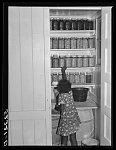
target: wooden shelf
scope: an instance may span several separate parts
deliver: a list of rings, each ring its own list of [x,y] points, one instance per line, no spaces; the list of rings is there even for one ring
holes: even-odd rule
[[[90,97],[90,99],[86,99],[88,100],[84,102],[74,102],[77,109],[78,110],[91,109],[97,109],[98,107],[94,100],[93,101]],[[52,113],[52,116],[60,116],[60,112],[59,112],[54,109],[51,109]],[[56,103],[52,103],[53,107],[54,108],[55,104]]]
[[[61,56],[72,55],[76,56],[78,55],[81,56],[79,55],[84,56],[82,55],[87,56],[94,56],[96,54],[96,50],[94,49],[51,49],[50,51],[50,55],[57,55]]]
[[[95,71],[95,67],[83,67],[79,68],[67,68],[66,72],[76,72],[74,71],[78,72],[82,71],[83,72]],[[51,68],[51,72],[57,72],[57,73],[61,72],[61,68]]]
[[[71,51],[69,52],[76,51],[95,51],[95,48],[89,48],[85,49],[50,49],[50,51]]]
[[[63,18],[68,19],[88,19],[95,20],[90,17],[88,17],[84,16],[86,17],[82,16],[84,17],[80,17],[77,15],[60,15],[54,14],[56,15],[50,15],[49,18],[60,18],[65,19]]]
[[[77,85],[71,85],[71,88],[80,87],[95,87],[95,84],[82,84],[84,85],[79,84]],[[51,85],[51,88],[58,87],[55,85]]]
[[[63,37],[76,37],[74,36],[79,37],[84,37],[82,36],[86,37],[95,35],[95,30],[50,30],[50,36],[53,37],[51,36],[55,37],[53,36],[58,37],[56,36],[60,37],[58,36]]]
[[[50,30],[51,35],[53,32],[53,34],[56,33],[60,33],[58,34],[62,33],[60,34],[64,33],[66,34],[73,33],[71,34],[75,33],[73,34],[78,33],[95,33],[95,30]]]

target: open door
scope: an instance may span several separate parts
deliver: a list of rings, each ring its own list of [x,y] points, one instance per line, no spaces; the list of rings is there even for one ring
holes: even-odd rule
[[[8,53],[9,59],[9,77],[8,81],[9,97],[8,101],[9,107],[9,146],[13,146],[36,145],[36,146],[41,145],[51,145],[52,141],[51,142],[52,137],[51,135],[50,112],[49,106],[48,95],[47,96],[48,91],[46,87],[46,80],[45,82],[46,74],[46,53],[44,49],[44,8],[40,7],[9,7],[8,11],[9,19],[8,18],[9,24],[9,39],[8,37],[9,43]]]
[[[101,26],[102,24],[101,31],[101,120],[100,135],[101,133],[100,140],[100,145],[107,146],[111,146],[111,7],[103,7],[102,10],[102,21]]]

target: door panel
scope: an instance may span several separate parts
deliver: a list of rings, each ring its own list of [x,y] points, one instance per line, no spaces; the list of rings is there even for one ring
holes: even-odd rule
[[[32,7],[32,22],[33,44],[33,64],[34,80],[34,110],[45,110],[45,92],[45,77],[44,73],[45,69],[44,66],[45,68],[44,57],[45,59],[44,44],[44,32],[43,23],[44,25],[43,18],[43,8]]]
[[[22,80],[21,78],[22,84],[22,100],[23,110],[33,110],[33,77],[32,54],[32,37],[31,20],[31,8],[27,8],[23,7],[23,9],[21,6],[20,11],[20,36],[21,52],[21,68]]]
[[[35,120],[35,145],[46,145],[47,141],[47,138],[45,138],[46,136],[46,131],[47,133],[46,128],[46,120],[45,119],[41,119],[39,120]]]
[[[44,53],[44,49],[43,44],[44,46],[43,40],[43,36],[42,38],[41,34],[33,34],[33,63],[34,79],[34,110],[45,110],[45,83],[44,68],[44,55],[45,55]]]
[[[101,133],[100,141],[100,145],[111,145],[111,7],[105,7],[107,8],[102,8],[102,21],[101,40],[101,129],[100,133]]]
[[[14,121],[10,121],[10,123],[11,129],[10,127],[11,131],[10,129],[11,133],[11,141],[12,145],[15,145],[13,146],[18,145],[22,145],[23,141],[23,137],[22,126],[22,121],[20,120],[12,120]]]
[[[44,17],[43,9],[41,6],[40,8],[36,7],[32,7],[32,28],[33,34],[41,34],[42,36],[43,32],[43,27],[44,21],[43,23]]]
[[[24,145],[34,145],[34,120],[23,120],[23,125],[22,129],[23,133]]]
[[[8,45],[9,47],[8,56],[9,60],[10,60],[8,64],[10,66],[8,67],[9,73],[9,78],[8,83],[9,89],[9,93],[8,93],[10,97],[8,104],[9,106],[9,110],[12,111],[21,111],[22,108],[21,103],[21,83],[20,60],[20,51],[19,34],[19,9],[15,8],[9,8],[8,13],[8,19],[9,29],[8,27],[9,35],[8,33],[9,39]]]

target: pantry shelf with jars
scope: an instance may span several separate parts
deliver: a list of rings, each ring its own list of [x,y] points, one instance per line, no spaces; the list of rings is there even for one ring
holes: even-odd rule
[[[96,19],[88,17],[80,17],[74,14],[73,15],[74,11],[66,11],[71,14],[69,15],[65,14],[66,12],[65,10],[61,11],[62,10],[52,10],[51,8],[49,17],[50,25],[50,45],[51,75],[51,86],[53,89],[62,78],[61,69],[65,64],[67,68],[66,72],[67,78],[71,83],[73,88],[74,87],[85,87],[85,86],[94,88],[95,86],[94,78],[96,55]]]

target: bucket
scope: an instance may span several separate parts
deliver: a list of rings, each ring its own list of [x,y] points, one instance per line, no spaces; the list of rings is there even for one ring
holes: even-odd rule
[[[89,88],[86,88],[80,87],[78,88],[72,88],[73,95],[74,101],[78,102],[82,102],[86,101],[88,92],[89,90]]]
[[[82,145],[85,146],[98,146],[99,144],[98,140],[91,138],[87,138],[89,139],[85,139],[82,141]]]

